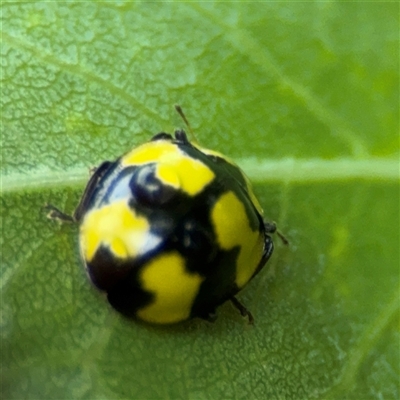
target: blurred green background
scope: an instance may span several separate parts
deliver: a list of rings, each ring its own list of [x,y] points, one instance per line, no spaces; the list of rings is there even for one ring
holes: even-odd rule
[[[2,115],[1,190],[1,397],[5,399],[352,399],[398,399],[399,394],[399,3],[395,2],[292,2],[222,3],[216,2],[2,3],[1,89]],[[291,242],[289,249],[276,240],[276,250],[266,269],[244,289],[239,297],[255,315],[255,326],[248,326],[229,303],[221,307],[214,325],[197,319],[173,327],[154,327],[126,320],[114,312],[88,282],[80,262],[77,245],[77,226],[58,225],[46,219],[42,206],[48,201],[71,213],[82,193],[90,167],[117,156],[161,131],[171,132],[183,124],[172,108],[177,102],[183,107],[202,145],[228,154],[249,174],[268,219],[275,220]]]

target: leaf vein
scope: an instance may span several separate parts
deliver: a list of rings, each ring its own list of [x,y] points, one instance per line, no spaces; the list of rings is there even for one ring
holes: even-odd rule
[[[299,159],[287,158],[261,161],[254,158],[243,158],[237,160],[237,164],[242,168],[253,183],[271,183],[296,184],[300,185],[333,182],[342,182],[356,180],[383,182],[399,182],[400,174],[400,163],[398,159],[384,159],[376,158],[363,160],[341,159],[330,160],[314,159]],[[40,168],[30,170],[29,173],[12,172],[8,174],[2,174],[0,180],[0,194],[10,193],[28,190],[36,190],[54,187],[62,187],[83,186],[88,180],[87,169],[73,167],[58,171]]]
[[[73,64],[58,58],[54,55],[49,53],[46,49],[27,43],[20,39],[11,36],[3,32],[2,35],[2,41],[7,43],[15,48],[28,52],[42,62],[58,67],[59,69],[71,74],[78,76],[89,82],[94,82],[108,91],[115,96],[123,99],[135,109],[152,120],[158,121],[161,124],[165,123],[159,115],[145,107],[130,94],[110,81],[98,75],[93,71],[89,70],[78,64]]]
[[[348,392],[353,385],[361,365],[366,359],[374,345],[382,336],[388,327],[394,316],[399,312],[400,305],[398,289],[396,289],[394,295],[387,305],[383,309],[383,310],[372,322],[369,327],[365,329],[364,333],[358,342],[349,354],[348,360],[336,384],[328,392],[323,394],[323,399],[334,399],[341,398],[344,392]]]
[[[288,89],[295,97],[307,105],[310,112],[321,122],[331,128],[331,133],[349,146],[354,156],[359,157],[363,157],[368,156],[368,152],[363,142],[357,134],[348,126],[349,125],[333,112],[326,108],[319,99],[304,86],[296,82],[285,74],[266,47],[261,46],[252,36],[243,30],[225,23],[222,20],[206,10],[197,3],[191,3],[193,7],[214,23],[219,26],[226,32],[228,32],[227,38],[235,49],[249,57],[252,62],[260,67],[267,73],[273,76],[279,83],[282,89]]]

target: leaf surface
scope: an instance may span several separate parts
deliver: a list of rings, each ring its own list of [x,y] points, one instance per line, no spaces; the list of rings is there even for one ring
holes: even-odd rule
[[[210,399],[399,398],[399,7],[398,3],[332,2],[215,3],[211,2],[163,3],[53,3],[2,3],[2,131],[1,186],[2,225],[1,246],[1,392],[4,399],[158,399]],[[90,286],[79,260],[76,226],[56,224],[46,219],[42,206],[48,201],[72,213],[84,188],[90,168],[107,159],[112,160],[161,131],[171,132],[183,124],[171,106],[177,103],[183,107],[202,145],[225,153],[241,165],[252,181],[266,214],[291,241],[288,249],[276,239],[276,250],[266,268],[238,296],[255,315],[255,326],[248,326],[228,303],[221,307],[214,325],[197,319],[172,327],[154,327],[126,320],[110,309],[102,295]]]

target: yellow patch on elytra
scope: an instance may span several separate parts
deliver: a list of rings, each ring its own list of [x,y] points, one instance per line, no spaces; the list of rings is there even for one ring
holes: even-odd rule
[[[164,183],[177,189],[180,187],[180,180],[178,172],[177,174],[176,166],[167,164],[162,164],[157,167],[156,176]]]
[[[158,140],[160,141],[149,142],[142,145],[134,149],[122,157],[121,162],[123,166],[137,165],[141,165],[150,163],[157,162],[162,159],[179,156],[181,153],[176,145],[168,141]]]
[[[240,250],[236,267],[236,283],[239,288],[243,287],[251,278],[257,268],[262,256],[264,244],[263,237],[259,231],[252,231],[249,222],[244,205],[242,203],[233,192],[227,192],[221,196],[214,206],[211,213],[212,220],[216,233],[218,242],[222,249],[229,250],[236,246],[240,246]]]
[[[243,177],[246,183],[246,188],[249,196],[253,204],[258,212],[261,216],[264,215],[264,211],[259,202],[253,191],[252,185],[249,179],[243,172],[239,167],[233,160],[219,152],[212,150],[199,147],[196,146],[200,151],[207,155],[215,156],[223,159],[228,163],[232,165],[238,169]]]
[[[204,189],[203,188],[213,180],[215,176],[214,172],[200,160],[194,159],[182,152],[177,145],[170,142],[161,140],[161,141],[150,142],[140,146],[124,156],[121,160],[122,166],[135,165],[142,165],[152,163],[157,163],[156,176],[165,184],[181,190],[193,197]]]
[[[151,261],[144,267],[140,277],[143,289],[147,290],[154,295],[154,299],[152,303],[137,312],[137,316],[143,320],[154,323],[175,323],[189,318],[192,306],[201,284],[204,279],[199,274],[188,272],[185,267],[185,262],[183,257],[177,252],[162,254]]]
[[[161,160],[157,166],[157,171],[156,173],[157,177],[165,183],[172,186],[179,186],[179,188],[191,196],[194,196],[203,190],[203,188],[213,180],[215,176],[214,172],[202,162],[198,160],[182,155],[172,160]]]
[[[91,261],[100,245],[108,247],[114,255],[120,258],[133,257],[137,255],[145,246],[149,238],[148,232],[150,227],[146,218],[137,216],[133,210],[129,208],[125,200],[121,200],[88,212],[83,221],[80,228],[80,242],[82,255],[87,262]]]

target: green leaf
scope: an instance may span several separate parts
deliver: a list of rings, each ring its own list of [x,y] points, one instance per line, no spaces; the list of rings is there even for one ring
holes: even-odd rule
[[[138,2],[2,3],[2,116],[1,201],[2,221],[1,250],[1,394],[4,399],[158,399],[212,399],[399,398],[399,4],[395,2],[329,2],[220,3],[216,2]],[[48,201],[71,213],[78,201],[92,166],[116,157],[160,131],[172,131],[183,124],[172,108],[175,103],[182,105],[202,145],[228,154],[248,173],[267,215],[291,241],[288,249],[276,239],[276,248],[268,267],[241,292],[240,298],[255,315],[255,326],[248,326],[229,303],[220,307],[218,320],[212,324],[197,319],[172,327],[154,327],[124,319],[110,308],[103,296],[90,285],[79,260],[76,225],[59,225],[47,219],[41,207]]]

